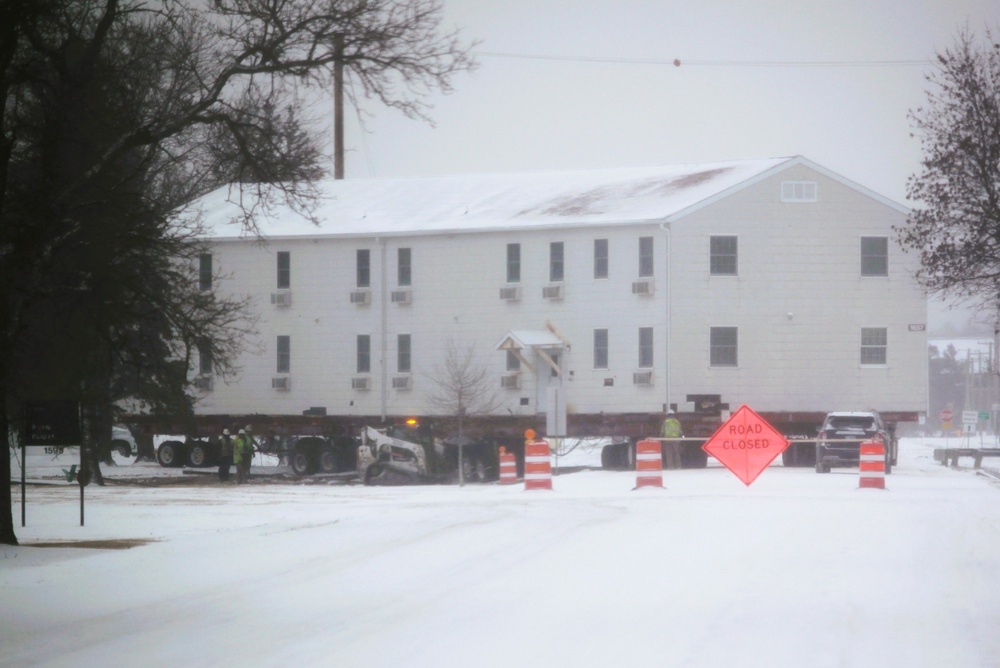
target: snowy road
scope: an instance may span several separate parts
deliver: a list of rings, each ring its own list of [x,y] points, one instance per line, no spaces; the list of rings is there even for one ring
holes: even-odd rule
[[[0,547],[0,665],[454,667],[479,666],[999,666],[1000,655],[1000,481],[966,470],[949,470],[931,460],[931,441],[905,440],[887,491],[858,489],[856,470],[817,475],[810,469],[768,468],[750,488],[722,468],[665,472],[666,489],[633,490],[634,473],[587,471],[558,476],[552,492],[524,492],[520,485],[375,489],[352,486],[128,487],[87,488],[87,527],[80,528],[76,486],[31,487],[28,491],[28,526],[17,531],[25,547]],[[46,540],[141,539],[150,543],[124,550],[30,547]]]

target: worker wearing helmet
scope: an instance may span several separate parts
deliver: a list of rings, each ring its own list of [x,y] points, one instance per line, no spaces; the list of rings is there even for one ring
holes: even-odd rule
[[[668,410],[666,414],[666,418],[663,423],[662,430],[662,437],[671,439],[676,438],[680,438],[683,436],[680,422],[676,417],[673,410]]]

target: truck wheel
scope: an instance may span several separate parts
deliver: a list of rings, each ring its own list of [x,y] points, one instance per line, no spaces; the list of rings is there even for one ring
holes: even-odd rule
[[[195,445],[191,446],[188,452],[188,462],[190,466],[198,468],[199,467],[203,467],[207,465],[208,457],[207,452],[204,446],[196,443]]]
[[[160,445],[157,451],[157,460],[161,466],[168,467],[175,467],[181,465],[181,445],[175,441],[166,441]]]
[[[337,453],[331,448],[325,448],[320,452],[319,459],[319,471],[323,473],[335,473],[339,471],[339,458]]]
[[[132,453],[131,447],[128,442],[124,441],[113,441],[112,444],[113,449],[122,457],[131,457]]]
[[[315,470],[313,459],[309,451],[302,449],[296,449],[290,459],[290,463],[293,473],[300,476],[312,474]]]

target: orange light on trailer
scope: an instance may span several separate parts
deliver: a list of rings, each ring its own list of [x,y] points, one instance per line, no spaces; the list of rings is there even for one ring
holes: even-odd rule
[[[406,420],[406,425],[412,427],[417,426],[418,424],[418,420],[414,418],[410,418]]]
[[[525,439],[529,441],[534,441],[536,437],[536,432],[532,429],[527,429],[524,433]]]

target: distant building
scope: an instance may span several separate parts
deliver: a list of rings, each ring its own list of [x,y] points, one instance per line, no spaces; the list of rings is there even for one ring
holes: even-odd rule
[[[801,412],[876,408],[887,412],[927,410],[927,302],[913,278],[919,259],[899,251],[892,227],[904,225],[908,210],[801,157],[578,172],[334,181],[323,183],[318,228],[295,213],[282,211],[264,225],[265,246],[228,223],[236,210],[222,190],[202,201],[212,231],[211,266],[226,277],[206,289],[253,295],[259,314],[259,349],[244,353],[240,378],[231,384],[210,381],[211,368],[202,368],[200,412],[298,414],[311,407],[323,407],[329,415],[404,415],[434,413],[427,399],[450,342],[461,351],[471,347],[502,400],[499,415],[605,414],[695,410],[699,401],[746,404],[758,411]]]

